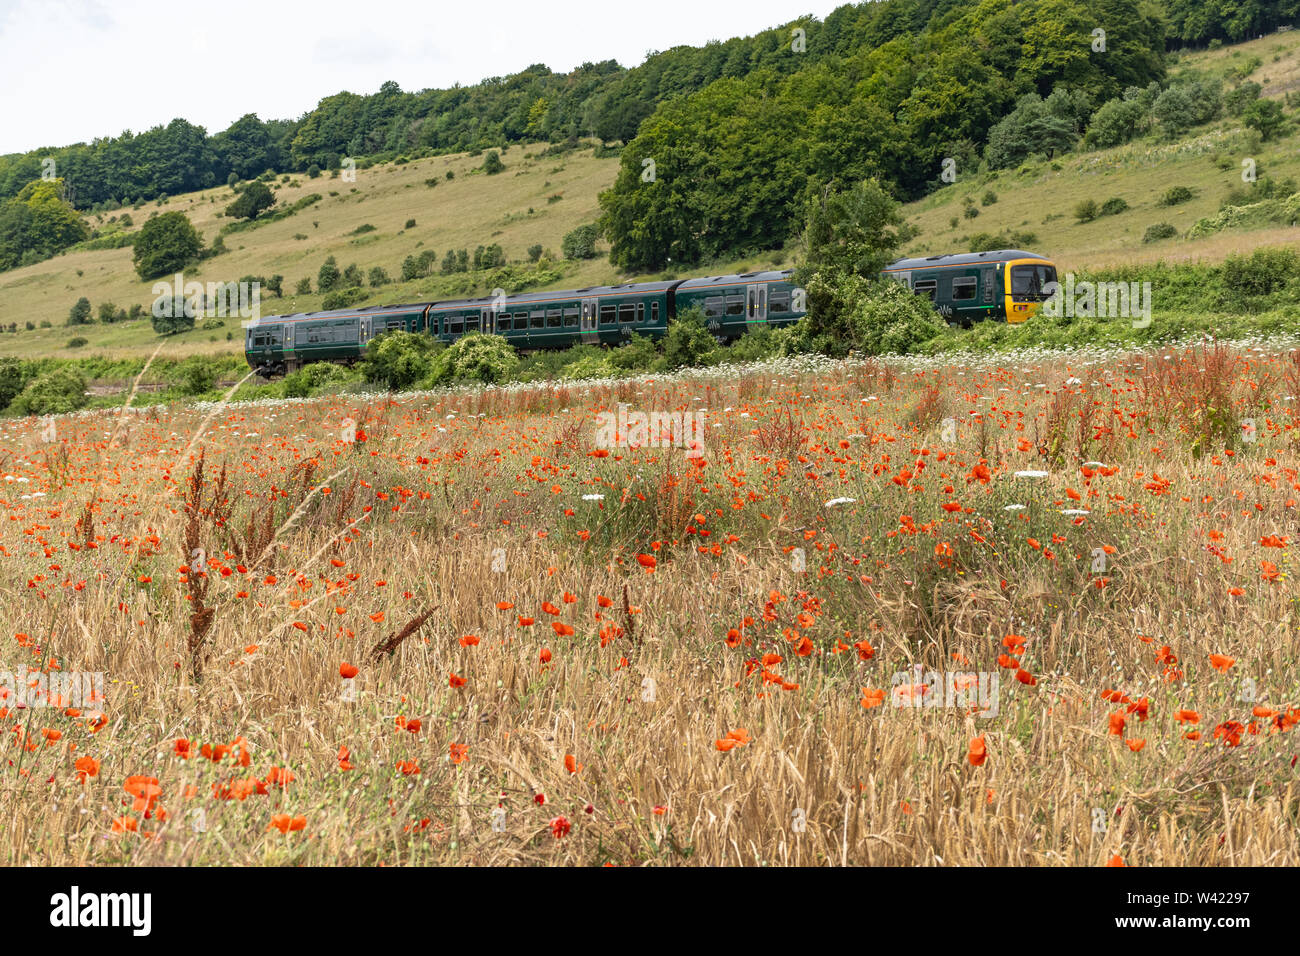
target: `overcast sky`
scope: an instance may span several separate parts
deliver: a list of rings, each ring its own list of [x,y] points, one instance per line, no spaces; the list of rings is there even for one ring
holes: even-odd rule
[[[316,0],[290,3],[277,0],[224,0],[194,4],[181,0],[0,0],[0,155],[141,131],[181,116],[215,134],[249,111],[265,119],[298,118],[325,96],[344,90],[366,94],[392,79],[406,91],[473,84],[486,77],[510,74],[538,61],[561,73],[586,62],[613,58],[626,67],[641,63],[649,51],[749,35],[809,13],[820,19],[846,0],[428,0]]]

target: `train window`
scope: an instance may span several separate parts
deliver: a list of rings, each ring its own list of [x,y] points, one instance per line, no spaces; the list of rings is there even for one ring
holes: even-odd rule
[[[789,291],[772,291],[769,297],[769,313],[785,313],[790,311],[790,305],[791,299]]]
[[[448,324],[448,333],[458,335],[463,333],[464,329],[463,316],[452,316]]]
[[[405,320],[401,318],[388,319],[386,326],[389,331],[398,331],[405,330],[406,326]]]
[[[933,279],[919,279],[914,282],[913,290],[914,294],[927,296],[932,301],[934,301],[937,288],[937,280]]]
[[[651,314],[651,323],[657,325],[659,320],[659,305],[658,301],[652,301],[650,310]]]
[[[600,305],[599,319],[600,325],[611,325],[616,323],[617,319],[617,307],[611,304],[609,305]]]
[[[579,309],[573,308],[565,308],[563,311],[565,327],[577,327],[580,313]]]
[[[623,323],[630,323],[635,321],[636,313],[636,303],[624,303],[619,306],[619,321]]]
[[[953,277],[952,282],[952,300],[957,301],[975,300],[978,287],[978,278],[971,276]]]
[[[983,270],[983,301],[991,304],[994,300],[994,294],[996,271],[991,268]]]
[[[1054,267],[1043,265],[1016,265],[1011,268],[1011,279],[1012,293],[1016,295],[1029,295],[1042,296],[1044,286],[1057,280]]]
[[[528,314],[520,312],[522,313],[515,313],[513,326],[515,330],[523,330],[528,328]]]
[[[546,321],[547,328],[559,328],[562,324],[562,315],[559,309],[547,310]]]
[[[714,317],[723,315],[724,301],[722,297],[718,296],[704,299],[704,310],[706,317]]]
[[[637,323],[644,323],[645,319],[645,303],[642,302],[637,304]]]
[[[745,311],[745,297],[742,295],[728,295],[726,298],[726,309],[725,311],[727,315],[743,315]]]
[[[543,310],[538,310],[530,312],[530,324],[531,328],[541,328],[544,326],[545,314]]]

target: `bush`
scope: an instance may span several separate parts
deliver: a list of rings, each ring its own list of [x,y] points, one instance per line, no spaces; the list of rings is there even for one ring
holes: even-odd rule
[[[1126,211],[1129,207],[1127,203],[1124,199],[1118,197],[1114,197],[1105,201],[1100,208],[1098,214],[1102,216],[1113,215]]]
[[[261,212],[275,205],[277,200],[270,188],[260,181],[255,180],[241,191],[237,199],[226,208],[225,216],[235,219],[255,220]]]
[[[502,172],[505,168],[497,151],[493,150],[487,152],[481,167],[486,174],[493,175]]]
[[[369,285],[373,288],[377,288],[389,283],[390,279],[386,272],[382,267],[376,266],[371,269],[368,276]]]
[[[383,385],[392,390],[408,388],[428,376],[431,371],[435,344],[433,339],[424,334],[395,331],[383,333],[369,343],[360,366],[362,376],[366,382]]]
[[[296,294],[303,294],[301,295],[311,294],[312,289],[310,277],[305,277],[300,279],[296,286]]]
[[[88,298],[83,296],[74,305],[70,311],[67,325],[72,326],[84,324],[89,324],[91,313],[91,304]]]
[[[307,168],[307,175],[313,179],[318,178],[321,174],[321,170],[319,166],[314,163]]]
[[[702,309],[696,306],[679,313],[669,324],[663,341],[664,363],[668,369],[674,369],[713,364],[717,357],[717,344],[712,334],[708,331],[705,316]]]
[[[806,331],[800,333],[814,349],[834,355],[842,355],[853,349],[870,355],[914,352],[924,343],[946,331],[946,324],[933,309],[928,299],[915,295],[900,283],[833,272],[816,272],[806,284],[809,315],[798,324],[806,326]]]
[[[1158,204],[1164,206],[1175,206],[1191,200],[1194,196],[1194,192],[1189,188],[1185,186],[1174,186],[1167,190],[1158,201]]]
[[[6,357],[0,359],[0,410],[6,409],[23,390],[26,386],[31,377],[30,366],[19,359]]]
[[[439,355],[430,379],[431,383],[474,381],[484,383],[499,383],[506,380],[519,364],[519,358],[513,347],[501,336],[483,333],[471,333],[461,337]]]
[[[12,403],[11,408],[20,415],[36,415],[61,414],[78,410],[86,405],[85,380],[79,372],[70,367],[60,367],[46,373],[31,381]]]
[[[66,345],[67,348],[72,349],[81,348],[88,344],[88,338],[77,336],[69,339]]]
[[[1073,214],[1079,223],[1089,222],[1096,219],[1099,213],[1099,207],[1095,200],[1089,199],[1085,199],[1076,204]]]
[[[1158,223],[1150,226],[1146,229],[1143,238],[1143,242],[1148,243],[1173,237],[1178,234],[1176,228],[1168,223]]]
[[[537,263],[540,259],[543,252],[543,246],[540,244],[535,244],[528,247],[527,254],[530,262]]]
[[[564,258],[572,260],[596,258],[596,245],[599,235],[599,227],[595,224],[587,224],[576,228],[568,233],[563,237],[561,249]]]
[[[318,273],[317,284],[318,291],[323,293],[333,290],[340,280],[341,276],[335,257],[331,255],[325,261],[320,268]]]
[[[202,238],[183,213],[176,211],[161,214],[147,221],[135,237],[133,258],[136,270],[141,279],[148,281],[183,269],[185,265],[197,257],[202,249]]]
[[[1249,256],[1232,256],[1225,260],[1222,267],[1223,282],[1227,289],[1240,295],[1269,295],[1285,286],[1292,277],[1300,273],[1300,258],[1294,250],[1287,248],[1262,248],[1256,250]]]
[[[406,229],[411,229],[416,227],[417,223],[415,219],[411,218],[406,221],[404,227]]]
[[[284,398],[306,398],[323,388],[345,384],[354,380],[354,373],[342,366],[327,362],[314,362],[285,377],[282,383]]]
[[[997,193],[990,189],[985,192],[981,200],[981,206],[988,206],[996,203],[998,199]]]
[[[365,299],[368,295],[360,285],[331,293],[323,298],[321,306],[322,310],[327,311],[343,309]]]

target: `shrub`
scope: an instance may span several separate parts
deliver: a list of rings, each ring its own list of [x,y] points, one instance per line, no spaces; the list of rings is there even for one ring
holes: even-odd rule
[[[981,205],[988,206],[996,203],[998,199],[997,193],[990,189],[985,192],[981,200]]]
[[[1125,211],[1129,208],[1127,203],[1124,199],[1117,197],[1112,197],[1104,202],[1100,208],[1098,214],[1102,216],[1109,215],[1114,215]]]
[[[543,252],[543,246],[540,244],[535,244],[528,247],[527,254],[530,262],[534,262],[535,263],[539,261]]]
[[[916,351],[921,344],[946,331],[946,324],[933,309],[928,300],[914,294],[900,283],[870,279],[854,274],[820,272],[814,274],[806,284],[809,315],[798,324],[807,326],[805,337],[814,349],[834,355],[842,355],[853,349],[871,355],[888,352],[901,354]]]
[[[497,151],[493,150],[487,152],[481,167],[486,174],[491,175],[499,173],[505,169],[503,164]]]
[[[416,227],[417,223],[415,219],[411,218],[406,221],[404,227],[406,229],[411,229]]]
[[[1194,192],[1189,188],[1185,186],[1174,186],[1167,190],[1158,201],[1158,204],[1164,206],[1175,206],[1191,200],[1194,196]]]
[[[704,313],[697,305],[679,313],[669,325],[663,340],[664,362],[667,368],[671,369],[712,364],[717,357],[717,343],[708,330]]]
[[[561,250],[564,257],[571,260],[596,258],[596,243],[599,236],[599,227],[595,224],[587,224],[578,227],[568,233],[563,237]]]
[[[91,304],[88,298],[83,296],[74,305],[70,311],[67,325],[72,326],[90,323],[91,308]]]
[[[317,283],[318,290],[323,293],[333,290],[341,278],[335,257],[331,255],[325,261],[319,269]]]
[[[45,373],[29,383],[22,392],[12,401],[11,408],[20,415],[35,415],[62,414],[80,409],[88,402],[85,393],[85,380],[79,372],[70,367],[60,367]]]
[[[15,358],[0,358],[0,410],[6,409],[23,390],[26,386],[31,376],[30,367],[27,363]]]
[[[369,285],[374,289],[389,283],[390,279],[386,272],[382,267],[376,266],[371,269],[368,277]]]
[[[77,336],[69,339],[66,345],[67,348],[72,349],[83,347],[88,344],[88,338]]]
[[[331,293],[322,300],[321,309],[327,311],[343,309],[365,299],[368,294],[359,285]]]
[[[1177,235],[1177,230],[1171,224],[1162,222],[1149,226],[1146,230],[1143,236],[1143,242],[1148,243],[1165,239],[1170,238]]]
[[[1092,221],[1099,215],[1099,208],[1097,202],[1091,199],[1085,199],[1076,204],[1073,213],[1077,221],[1081,223]]]
[[[310,277],[305,277],[300,279],[296,286],[296,294],[310,294],[312,290]]]
[[[470,333],[460,338],[439,355],[431,381],[438,383],[450,381],[474,381],[484,383],[498,383],[506,380],[519,364],[519,358],[513,347],[501,336],[482,333]]]
[[[383,385],[390,389],[397,390],[409,387],[428,376],[431,370],[435,343],[433,339],[423,334],[396,331],[383,333],[368,344],[361,366],[361,375],[365,381]]]
[[[1291,278],[1300,272],[1300,258],[1294,250],[1287,248],[1259,248],[1247,256],[1230,256],[1223,264],[1221,272],[1226,289],[1241,295],[1269,295],[1285,286]]]
[[[241,191],[237,199],[226,208],[225,213],[229,218],[250,220],[256,218],[263,211],[276,204],[277,200],[270,188],[260,181],[255,180]]]

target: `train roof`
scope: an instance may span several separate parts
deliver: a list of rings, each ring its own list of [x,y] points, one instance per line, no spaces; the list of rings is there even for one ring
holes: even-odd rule
[[[886,272],[994,262],[1001,262],[1017,259],[1034,259],[1050,262],[1047,258],[1038,254],[1020,250],[995,250],[976,253],[964,253],[899,259],[885,267]]]
[[[772,270],[718,276],[701,277],[686,280],[679,285],[679,290],[695,290],[717,286],[746,284],[750,282],[757,282],[776,281],[786,279],[792,274],[792,270],[776,271]]]
[[[349,308],[336,310],[283,314],[262,317],[258,322],[249,324],[271,324],[281,320],[325,319],[375,315],[408,313],[422,311],[432,303],[419,303],[371,306],[358,308]]]
[[[616,285],[588,287],[571,290],[553,290],[510,294],[505,297],[505,301],[512,306],[554,302],[559,300],[601,296],[615,293],[648,294],[666,291],[676,283],[669,281],[658,281],[643,283],[628,283]],[[482,296],[473,298],[437,301],[434,305],[436,310],[490,305],[496,300],[491,296]]]

